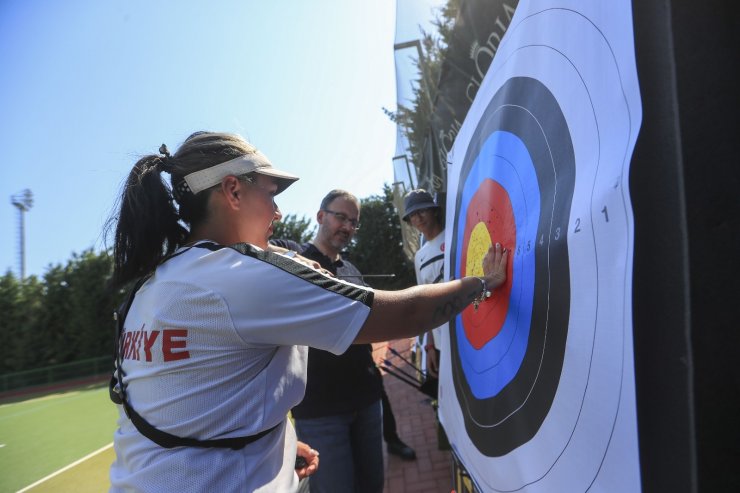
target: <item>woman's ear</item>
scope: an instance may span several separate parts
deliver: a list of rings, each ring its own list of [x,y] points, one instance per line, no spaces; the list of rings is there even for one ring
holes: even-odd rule
[[[222,180],[220,189],[226,201],[232,209],[237,209],[239,208],[242,195],[242,182],[234,176],[227,176]]]

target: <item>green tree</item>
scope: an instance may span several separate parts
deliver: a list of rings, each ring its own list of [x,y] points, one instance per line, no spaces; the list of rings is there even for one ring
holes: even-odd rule
[[[69,328],[71,332],[68,338],[75,343],[75,349],[71,356],[72,360],[95,357],[107,354],[111,351],[112,337],[114,329],[112,314],[114,307],[122,301],[121,293],[107,288],[112,272],[112,259],[107,252],[95,253],[90,249],[79,255],[74,255],[67,268],[68,300],[70,309]]]
[[[112,291],[108,286],[112,270],[112,259],[107,252],[95,253],[90,249],[79,254],[75,253],[66,266],[58,265],[50,267],[44,277],[45,289],[41,323],[37,330],[47,342],[41,355],[44,365],[62,363],[105,355],[111,351],[113,338],[112,314],[114,307],[121,302],[124,294],[121,290]]]
[[[14,370],[19,366],[15,349],[18,339],[21,335],[21,312],[22,286],[11,272],[9,271],[0,278],[0,312],[2,315],[0,318],[0,374]]]
[[[0,341],[0,373],[12,372],[112,354],[113,332],[112,312],[122,301],[127,291],[109,289],[109,282],[112,271],[112,260],[107,252],[95,253],[90,249],[74,255],[67,265],[50,265],[41,280],[33,276],[20,281],[9,272],[0,278]]]
[[[0,322],[0,373],[18,371],[32,367],[39,359],[39,336],[36,332],[38,325],[38,321],[43,305],[43,285],[34,275],[20,281],[9,271],[0,278]]]
[[[361,226],[355,235],[354,240],[348,249],[348,257],[358,268],[364,274],[396,274],[391,278],[365,278],[366,282],[374,288],[390,290],[401,289],[415,285],[415,277],[413,265],[403,254],[400,220],[392,202],[392,189],[386,184],[383,189],[383,194],[361,199]]]
[[[301,244],[308,241],[313,238],[316,230],[316,226],[311,226],[311,220],[303,216],[299,220],[295,214],[289,214],[283,217],[281,221],[273,224],[274,229],[273,238],[278,239],[288,239],[293,240]]]
[[[35,366],[44,366],[69,361],[73,349],[73,345],[67,336],[71,331],[69,327],[69,322],[71,310],[69,304],[69,285],[67,281],[67,270],[60,264],[49,267],[43,278],[44,288],[43,305],[37,326],[34,331],[36,336],[41,343],[38,348],[38,356],[39,360]]]

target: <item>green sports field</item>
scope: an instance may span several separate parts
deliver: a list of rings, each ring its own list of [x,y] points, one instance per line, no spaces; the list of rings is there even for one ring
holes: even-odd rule
[[[60,492],[71,491],[78,493],[108,491],[108,469],[114,457],[113,449],[108,446],[112,441],[117,415],[116,406],[109,400],[107,386],[98,385],[48,395],[13,403],[0,405],[0,493],[15,492],[24,489],[42,479],[49,478],[27,491],[40,492],[51,491]]]

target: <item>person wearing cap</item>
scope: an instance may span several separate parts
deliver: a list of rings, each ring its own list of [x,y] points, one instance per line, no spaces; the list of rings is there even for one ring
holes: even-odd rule
[[[310,479],[310,491],[314,493],[355,490],[357,485],[362,485],[365,491],[382,491],[384,480],[382,443],[385,439],[388,452],[409,461],[416,459],[415,451],[403,442],[398,435],[394,416],[383,386],[383,380],[372,355],[372,344],[355,344],[339,355],[318,348],[309,348],[307,382],[305,397],[292,411],[298,437],[321,451],[321,468]],[[318,230],[313,240],[302,244],[286,239],[272,239],[269,243],[300,253],[303,257],[317,262],[332,274],[355,284],[366,286],[362,274],[342,253],[350,243],[359,227],[361,205],[357,197],[345,190],[336,189],[328,192],[321,202],[316,215]]]
[[[275,222],[282,217],[274,198],[299,178],[274,168],[267,158],[239,135],[201,131],[189,136],[172,156],[164,144],[159,152],[138,159],[124,184],[119,207],[107,224],[114,229],[112,286],[119,288],[135,285],[119,311],[116,366],[110,396],[119,406],[118,426],[113,438],[116,457],[110,469],[111,491],[296,491],[302,479],[319,469],[319,452],[298,441],[287,412],[304,398],[308,346],[340,354],[351,345],[416,336],[472,305],[477,308],[505,279],[507,252],[498,243],[482,258],[483,276],[392,292],[373,289],[328,276],[310,265],[272,250],[267,244]],[[170,186],[165,182],[162,173],[170,174]]]
[[[423,235],[424,242],[415,255],[414,261],[417,284],[432,284],[441,282],[443,278],[444,260],[444,231],[441,208],[435,203],[430,193],[423,189],[416,189],[409,192],[404,198],[404,212],[403,220],[410,223],[417,231]],[[424,346],[426,353],[426,374],[438,379],[439,363],[439,352],[441,348],[442,331],[447,327],[446,323],[428,332]]]

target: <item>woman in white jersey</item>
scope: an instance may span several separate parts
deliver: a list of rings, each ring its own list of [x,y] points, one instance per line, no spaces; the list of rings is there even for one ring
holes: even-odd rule
[[[190,136],[172,156],[163,145],[158,155],[145,156],[137,162],[128,177],[115,218],[114,282],[122,286],[142,278],[129,302],[121,328],[116,389],[123,403],[114,440],[116,459],[110,470],[111,491],[294,491],[300,479],[314,472],[319,465],[318,454],[298,441],[286,414],[302,399],[305,387],[307,345],[340,354],[352,343],[376,342],[415,336],[441,324],[469,305],[483,302],[505,279],[507,250],[498,244],[483,258],[484,275],[392,292],[378,291],[337,280],[299,262],[267,249],[274,222],[282,216],[273,198],[299,178],[273,168],[267,158],[237,134],[199,132]],[[160,173],[169,173],[171,186],[166,185]],[[297,466],[296,455],[306,460]]]

